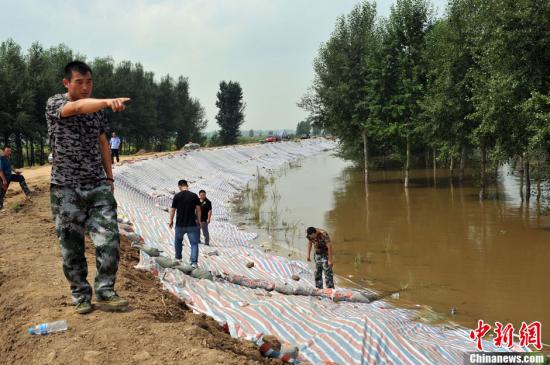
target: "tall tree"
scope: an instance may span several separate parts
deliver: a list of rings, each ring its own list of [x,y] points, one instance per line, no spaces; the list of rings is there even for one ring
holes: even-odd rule
[[[390,15],[385,27],[382,49],[385,59],[380,68],[382,84],[392,89],[385,91],[388,102],[387,109],[381,119],[386,120],[392,129],[396,131],[401,140],[401,148],[405,150],[405,177],[404,186],[409,187],[409,174],[412,144],[418,141],[419,137],[418,129],[420,124],[420,102],[425,92],[427,68],[424,57],[426,46],[426,35],[431,26],[430,8],[426,0],[397,0],[391,9]]]
[[[302,99],[299,106],[310,112],[310,116],[313,126],[324,130],[338,137],[341,142],[341,155],[348,158],[356,158],[363,156],[366,172],[368,167],[367,152],[367,130],[369,130],[369,84],[371,77],[371,56],[378,44],[375,34],[376,9],[374,2],[364,1],[354,7],[349,15],[339,17],[336,23],[336,27],[329,40],[321,46],[318,57],[314,61],[315,78],[311,89]],[[363,136],[362,140],[356,136]]]
[[[220,84],[220,89],[217,94],[217,98],[216,105],[219,109],[218,113],[216,117],[217,122],[220,127],[219,138],[223,144],[236,144],[240,135],[240,127],[244,121],[244,115],[245,105],[243,101],[243,94],[240,83],[231,81],[227,82],[223,80]]]
[[[168,76],[162,77],[160,83],[156,82],[153,72],[146,72],[140,64],[122,60],[117,65],[111,57],[95,58],[91,63],[94,80],[94,96],[103,98],[118,95],[129,96],[132,100],[125,113],[111,113],[107,111],[111,130],[119,132],[123,142],[122,147],[130,152],[130,146],[135,149],[148,148],[152,146],[167,149],[190,139],[199,142],[205,140],[202,131],[206,126],[205,112],[199,101],[190,95],[187,78],[179,77],[176,82]],[[62,84],[64,66],[74,59],[85,60],[83,55],[74,54],[67,46],[61,45],[45,49],[39,43],[34,43],[25,54],[13,40],[7,40],[0,45],[0,138],[4,144],[14,144],[14,165],[22,166],[24,156],[29,165],[45,162],[46,147],[48,138],[44,110],[46,100],[54,94],[66,92]]]
[[[33,92],[29,87],[29,82],[27,66],[19,45],[12,40],[4,41],[0,46],[0,69],[1,74],[0,79],[2,83],[0,89],[3,89],[0,101],[0,123],[4,137],[4,141],[7,145],[10,135],[13,133],[15,137],[15,165],[19,167],[23,165],[23,143],[25,136],[29,134],[33,130],[31,121],[34,104]]]

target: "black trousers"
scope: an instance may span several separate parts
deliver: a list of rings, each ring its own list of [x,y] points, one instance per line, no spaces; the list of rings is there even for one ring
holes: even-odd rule
[[[8,186],[9,188],[10,183],[14,181],[19,183],[23,191],[26,195],[30,195],[30,191],[27,185],[24,177],[20,174],[12,174],[9,180],[8,181]],[[7,189],[5,193],[4,191],[0,185],[0,209],[3,208],[3,200],[5,195],[7,191]]]
[[[121,161],[119,159],[119,149],[111,149],[111,155],[112,163],[114,163],[114,158],[116,157],[117,162]]]

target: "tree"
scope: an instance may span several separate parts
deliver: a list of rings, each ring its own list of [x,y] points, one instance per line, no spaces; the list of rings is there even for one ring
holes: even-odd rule
[[[358,156],[363,156],[366,178],[368,165],[367,150],[367,134],[370,112],[368,100],[369,91],[369,84],[371,80],[371,56],[377,46],[375,30],[376,11],[375,4],[367,0],[355,6],[350,15],[338,17],[334,31],[328,41],[322,45],[314,62],[315,79],[312,86],[308,93],[302,99],[298,105],[310,113],[309,119],[314,129],[320,132],[321,129],[338,137],[341,143],[341,156],[358,160]],[[364,136],[362,140],[356,136]]]
[[[429,6],[425,0],[399,0],[392,6],[389,18],[385,25],[382,42],[382,53],[386,56],[378,69],[381,84],[385,86],[386,90],[382,90],[387,103],[386,108],[377,108],[380,120],[385,121],[390,129],[394,130],[401,141],[401,149],[405,149],[405,177],[404,186],[409,187],[409,174],[412,145],[419,136],[418,129],[420,122],[420,101],[425,90],[427,69],[424,56],[426,45],[426,35],[431,25]]]
[[[254,137],[254,130],[252,129],[250,129],[248,134],[250,138]]]
[[[538,186],[542,177],[540,163],[548,158],[549,132],[548,123],[550,83],[547,66],[550,62],[550,3],[542,0],[505,1],[501,0],[449,0],[446,15],[434,22],[428,0],[396,0],[388,19],[375,18],[374,4],[364,0],[348,14],[337,18],[335,29],[328,40],[322,45],[314,62],[315,80],[298,105],[308,112],[312,127],[338,137],[341,157],[364,162],[366,178],[369,155],[374,154],[400,159],[404,165],[406,187],[409,182],[408,174],[413,157],[424,154],[427,161],[432,153],[434,173],[437,159],[448,166],[452,178],[456,160],[460,159],[459,179],[463,178],[465,161],[480,160],[480,198],[484,198],[488,165],[495,169],[506,160],[520,161],[520,170],[525,171],[526,193],[529,197],[531,160],[536,158]]]
[[[302,121],[297,124],[296,133],[297,136],[304,135],[309,135],[311,131],[311,126],[309,121],[307,120],[303,120],[305,121]]]
[[[526,0],[511,2],[496,0],[482,2],[477,13],[478,27],[473,48],[479,68],[472,90],[472,100],[475,107],[473,115],[482,121],[476,131],[477,135],[489,140],[494,146],[493,156],[495,164],[503,160],[516,157],[524,161],[526,176],[526,197],[530,196],[530,182],[529,169],[532,153],[541,146],[537,143],[532,144],[536,139],[536,135],[540,136],[534,124],[532,106],[537,105],[541,106],[545,103],[531,102],[540,99],[537,95],[548,95],[550,90],[548,72],[550,38],[547,33],[550,26],[550,4],[544,1]]]
[[[114,94],[128,96],[132,99],[125,113],[112,113],[107,110],[110,129],[119,133],[123,142],[122,146],[128,152],[133,149],[149,148],[154,145],[158,148],[168,149],[191,140],[198,142],[204,141],[202,131],[206,126],[205,112],[199,101],[190,95],[188,79],[181,77],[174,81],[169,75],[162,77],[160,83],[155,82],[154,73],[145,71],[139,63],[123,61],[116,64],[111,57],[95,58],[91,64],[94,80],[94,96],[100,98],[112,97]],[[14,145],[14,166],[22,166],[25,159],[28,165],[45,162],[46,146],[48,138],[44,109],[47,99],[51,96],[65,91],[62,85],[63,69],[68,62],[76,59],[85,60],[83,55],[74,54],[67,46],[61,45],[45,49],[38,43],[33,43],[25,55],[13,40],[7,40],[0,45],[0,137],[3,143]]]
[[[217,95],[216,107],[220,108],[216,117],[217,122],[221,129],[219,132],[219,138],[223,144],[236,144],[240,135],[240,127],[244,121],[244,115],[245,105],[243,102],[243,94],[240,83],[231,81],[227,82],[223,80],[220,84],[220,89]]]
[[[15,166],[19,167],[23,165],[23,141],[25,134],[33,130],[31,120],[34,104],[33,91],[28,87],[29,81],[27,67],[23,56],[21,52],[21,47],[12,40],[4,41],[0,46],[0,76],[2,93],[0,100],[0,123],[4,137],[4,143],[8,144],[10,135],[13,133],[15,137]]]
[[[420,131],[428,140],[427,144],[436,156],[438,150],[441,157],[450,160],[449,168],[452,177],[455,158],[460,157],[459,181],[463,179],[466,154],[466,150],[472,147],[472,132],[476,125],[476,120],[467,118],[474,110],[471,98],[471,79],[469,75],[475,67],[474,61],[469,41],[469,35],[473,20],[473,8],[471,0],[451,0],[448,5],[447,12],[447,17],[436,22],[426,37],[427,48],[424,57],[428,66],[426,93],[420,103],[422,110]]]

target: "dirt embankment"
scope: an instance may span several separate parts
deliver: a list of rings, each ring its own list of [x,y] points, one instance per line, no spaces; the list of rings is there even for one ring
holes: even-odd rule
[[[280,361],[263,358],[252,343],[234,340],[213,320],[204,316],[194,314],[183,304],[162,289],[157,280],[133,268],[138,261],[138,255],[126,239],[122,238],[121,258],[116,287],[120,295],[131,300],[128,312],[113,313],[96,310],[90,314],[82,316],[74,313],[68,284],[62,272],[60,251],[51,216],[48,187],[49,173],[48,166],[23,171],[31,188],[38,191],[31,201],[26,201],[17,184],[11,184],[5,204],[6,211],[0,214],[0,324],[0,363],[13,364],[163,364],[276,364]],[[26,331],[30,325],[66,318],[70,328],[66,332],[44,336],[30,336]],[[95,274],[95,260],[93,246],[88,241],[86,253],[90,270],[88,279],[91,283]]]

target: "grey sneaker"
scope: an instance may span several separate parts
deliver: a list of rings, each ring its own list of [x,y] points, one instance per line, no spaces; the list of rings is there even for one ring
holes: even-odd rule
[[[123,310],[127,308],[128,304],[129,304],[127,300],[122,298],[115,294],[115,295],[112,296],[108,298],[103,299],[99,299],[97,300],[97,304],[106,308],[114,310]]]
[[[194,263],[193,262],[190,266],[194,269],[198,268],[198,264]]]
[[[93,308],[90,301],[85,301],[78,303],[75,308],[75,312],[79,314],[85,314],[90,313],[93,309]]]

